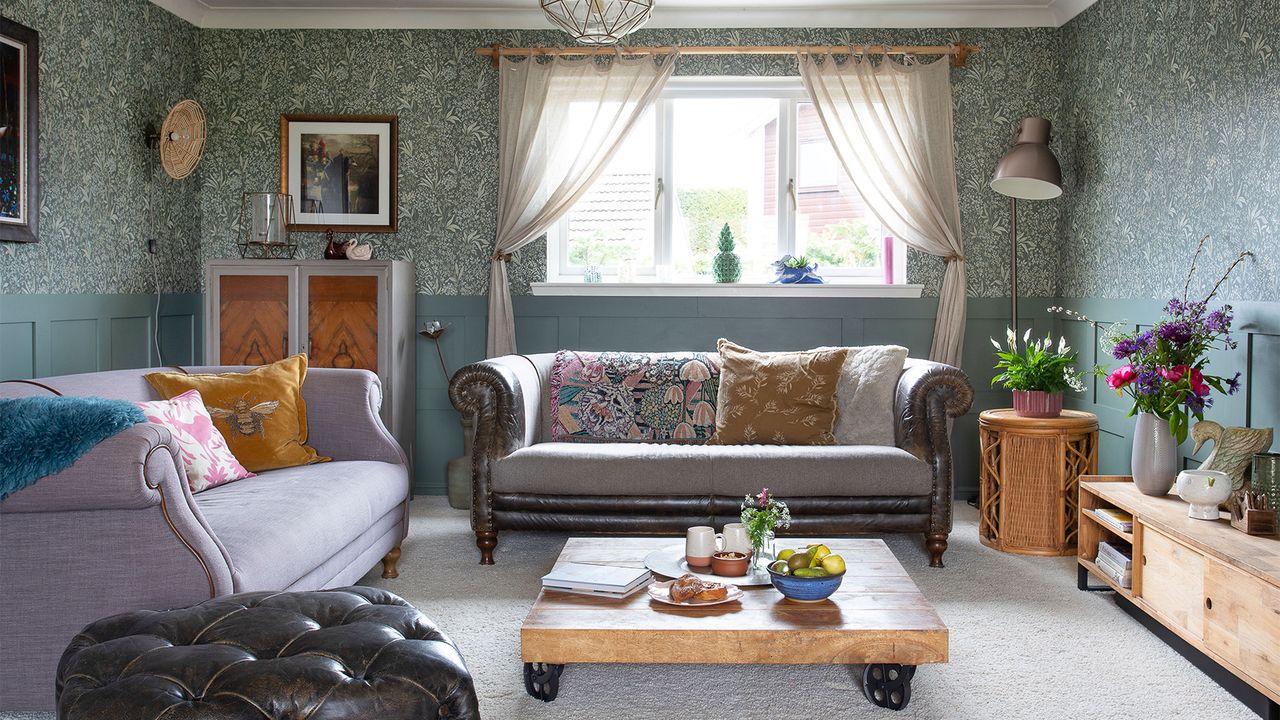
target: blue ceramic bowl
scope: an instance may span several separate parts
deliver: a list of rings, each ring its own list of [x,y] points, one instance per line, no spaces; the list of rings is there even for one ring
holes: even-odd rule
[[[800,602],[819,602],[828,598],[839,588],[842,582],[844,573],[822,577],[800,577],[792,575],[781,575],[770,570],[769,573],[774,587],[789,600]]]

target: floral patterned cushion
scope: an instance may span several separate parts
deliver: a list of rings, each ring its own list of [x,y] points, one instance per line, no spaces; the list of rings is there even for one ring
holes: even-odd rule
[[[215,427],[198,390],[192,389],[167,400],[135,403],[150,422],[161,425],[169,429],[180,450],[190,490],[194,493],[255,475],[242,466],[231,452],[221,432]]]
[[[550,376],[551,436],[552,441],[667,442],[703,443],[714,433],[720,367],[716,356],[705,353],[674,353],[662,354],[562,351],[557,353]]]

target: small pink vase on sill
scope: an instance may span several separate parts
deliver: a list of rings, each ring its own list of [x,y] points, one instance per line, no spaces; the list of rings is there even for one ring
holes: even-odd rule
[[[1015,414],[1021,417],[1036,418],[1056,418],[1061,415],[1063,403],[1063,392],[1050,393],[1043,391],[1034,391],[1013,390],[1013,403]]]

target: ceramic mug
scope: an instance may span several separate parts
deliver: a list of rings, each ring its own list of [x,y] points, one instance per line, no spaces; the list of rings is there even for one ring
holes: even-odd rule
[[[723,551],[738,552],[749,555],[752,551],[752,546],[750,537],[744,524],[740,523],[729,523],[724,526],[722,535],[723,539]]]
[[[718,551],[720,536],[716,534],[714,528],[709,526],[696,526],[688,528],[686,536],[686,561],[690,567],[708,567],[711,563],[711,556]]]

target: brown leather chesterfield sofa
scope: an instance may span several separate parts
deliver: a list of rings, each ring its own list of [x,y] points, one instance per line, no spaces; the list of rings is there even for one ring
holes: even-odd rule
[[[909,358],[899,379],[894,404],[896,446],[718,446],[652,443],[585,443],[549,442],[545,427],[549,413],[548,381],[555,354],[505,356],[467,365],[454,374],[449,389],[452,403],[474,426],[472,523],[483,564],[492,564],[499,530],[543,530],[638,534],[680,534],[692,525],[716,525],[737,521],[743,497],[765,486],[789,504],[793,518],[790,535],[840,535],[913,531],[924,535],[932,567],[941,567],[952,522],[952,456],[950,444],[951,420],[968,412],[974,393],[962,370],[943,364]]]

